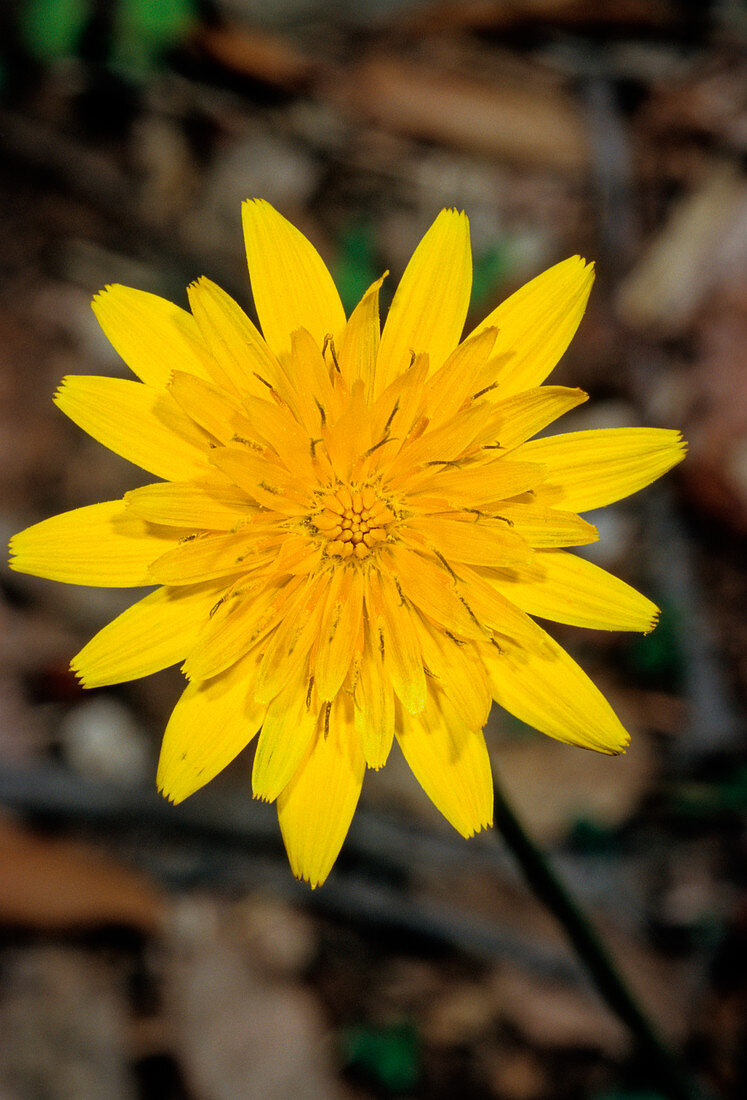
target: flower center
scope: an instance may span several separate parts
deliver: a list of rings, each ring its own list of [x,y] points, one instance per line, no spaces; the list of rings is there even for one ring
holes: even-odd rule
[[[351,489],[347,486],[341,486],[333,493],[328,494],[320,501],[321,511],[310,518],[315,527],[327,540],[326,551],[330,555],[348,558],[354,555],[359,559],[365,559],[377,544],[387,538],[387,525],[395,518],[393,512],[371,486]]]

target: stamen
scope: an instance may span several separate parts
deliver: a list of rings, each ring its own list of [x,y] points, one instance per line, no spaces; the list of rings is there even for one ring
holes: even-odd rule
[[[483,631],[484,627],[472,609],[464,596],[459,592],[457,592],[457,597],[467,611],[469,615],[476,625]]]
[[[387,435],[390,427],[394,418],[399,410],[399,398],[396,399],[394,407],[384,427],[384,435]]]
[[[448,561],[436,548],[432,548],[433,552],[455,581],[460,580]]]
[[[285,404],[273,385],[257,372],[253,372],[254,376],[264,385],[267,387],[275,400],[279,405],[284,406]]]
[[[333,334],[327,333],[324,338],[322,353],[323,357],[327,356],[325,352],[329,349],[335,370],[340,374],[341,372],[336,353]]]
[[[498,387],[498,382],[494,382],[478,391],[472,395],[472,400],[476,400],[480,397],[494,389]]]
[[[389,442],[391,437],[385,436],[376,444],[371,447],[363,453],[363,457],[368,457],[388,442]]]

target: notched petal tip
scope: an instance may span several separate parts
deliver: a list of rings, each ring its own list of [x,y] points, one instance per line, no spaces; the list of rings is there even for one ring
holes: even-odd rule
[[[91,301],[91,305],[95,313],[95,308],[98,303],[107,296],[122,290],[126,289],[123,284],[114,283],[116,284],[107,284],[93,295]]]
[[[615,757],[625,755],[630,745],[631,739],[630,735],[626,730],[624,733],[624,739],[621,739],[619,745],[608,749],[603,749],[600,751],[604,754]]]
[[[295,879],[300,882],[305,883],[309,886],[311,890],[315,890],[319,886],[323,885],[328,875],[323,878],[312,878],[304,873],[300,873],[296,871],[292,871]]]
[[[177,805],[184,800],[184,795],[181,799],[177,797],[166,787],[165,783],[157,778],[156,785],[158,793],[161,794],[164,799],[172,805]]]
[[[77,655],[69,661],[69,670],[74,676],[79,685],[84,688],[88,688],[89,686],[88,678],[85,672],[81,667],[78,661],[78,657]]]
[[[442,208],[436,218],[436,220],[445,216],[465,221],[469,225],[469,219],[464,209],[463,210],[455,206]]]
[[[646,636],[655,630],[659,623],[661,614],[661,610],[656,606],[652,612],[648,625],[641,632]]]
[[[56,389],[52,395],[52,399],[55,404],[59,405],[60,401],[64,399],[64,395],[69,385],[71,380],[74,376],[70,375],[66,375],[59,382]]]

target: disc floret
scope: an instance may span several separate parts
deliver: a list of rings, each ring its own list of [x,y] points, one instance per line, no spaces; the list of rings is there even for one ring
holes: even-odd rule
[[[345,559],[355,556],[359,561],[367,558],[378,544],[387,540],[390,525],[396,516],[385,500],[372,485],[356,486],[341,485],[335,490],[325,495],[320,502],[320,510],[311,517],[312,523],[317,532],[324,537],[326,554]]]

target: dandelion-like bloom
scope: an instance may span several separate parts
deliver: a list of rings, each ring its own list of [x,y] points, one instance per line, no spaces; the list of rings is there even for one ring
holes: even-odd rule
[[[609,504],[650,483],[684,457],[684,446],[677,432],[653,429],[597,430],[530,439],[587,397],[578,389],[542,385],[570,342],[585,310],[593,269],[576,256],[546,271],[499,306],[460,344],[472,286],[468,219],[444,210],[416,249],[380,331],[377,281],[347,319],[331,277],[313,246],[265,201],[244,205],[244,226],[253,294],[263,334],[222,290],[205,278],[189,287],[191,314],[149,293],[114,285],[95,297],[93,308],[108,338],[140,380],[68,376],[55,397],[60,408],[95,439],[163,480],[125,494],[124,499],[86,506],[41,522],[13,538],[14,569],[66,582],[110,586],[159,586],[99,632],[71,662],[86,688],[126,681],[181,662],[188,684],[168,721],[159,762],[158,786],[177,803],[212,779],[258,734],[252,777],[254,796],[277,801],[280,824],[293,872],[314,885],[323,882],[338,855],[358,800],[366,767],[381,768],[395,738],[425,792],[458,831],[468,837],[492,821],[492,780],[483,729],[493,699],[525,722],[562,741],[611,754],[622,752],[629,738],[607,702],[576,663],[535,621],[534,616],[593,628],[648,631],[656,623],[656,606],[625,583],[565,549],[594,541],[597,531],[577,513]]]

